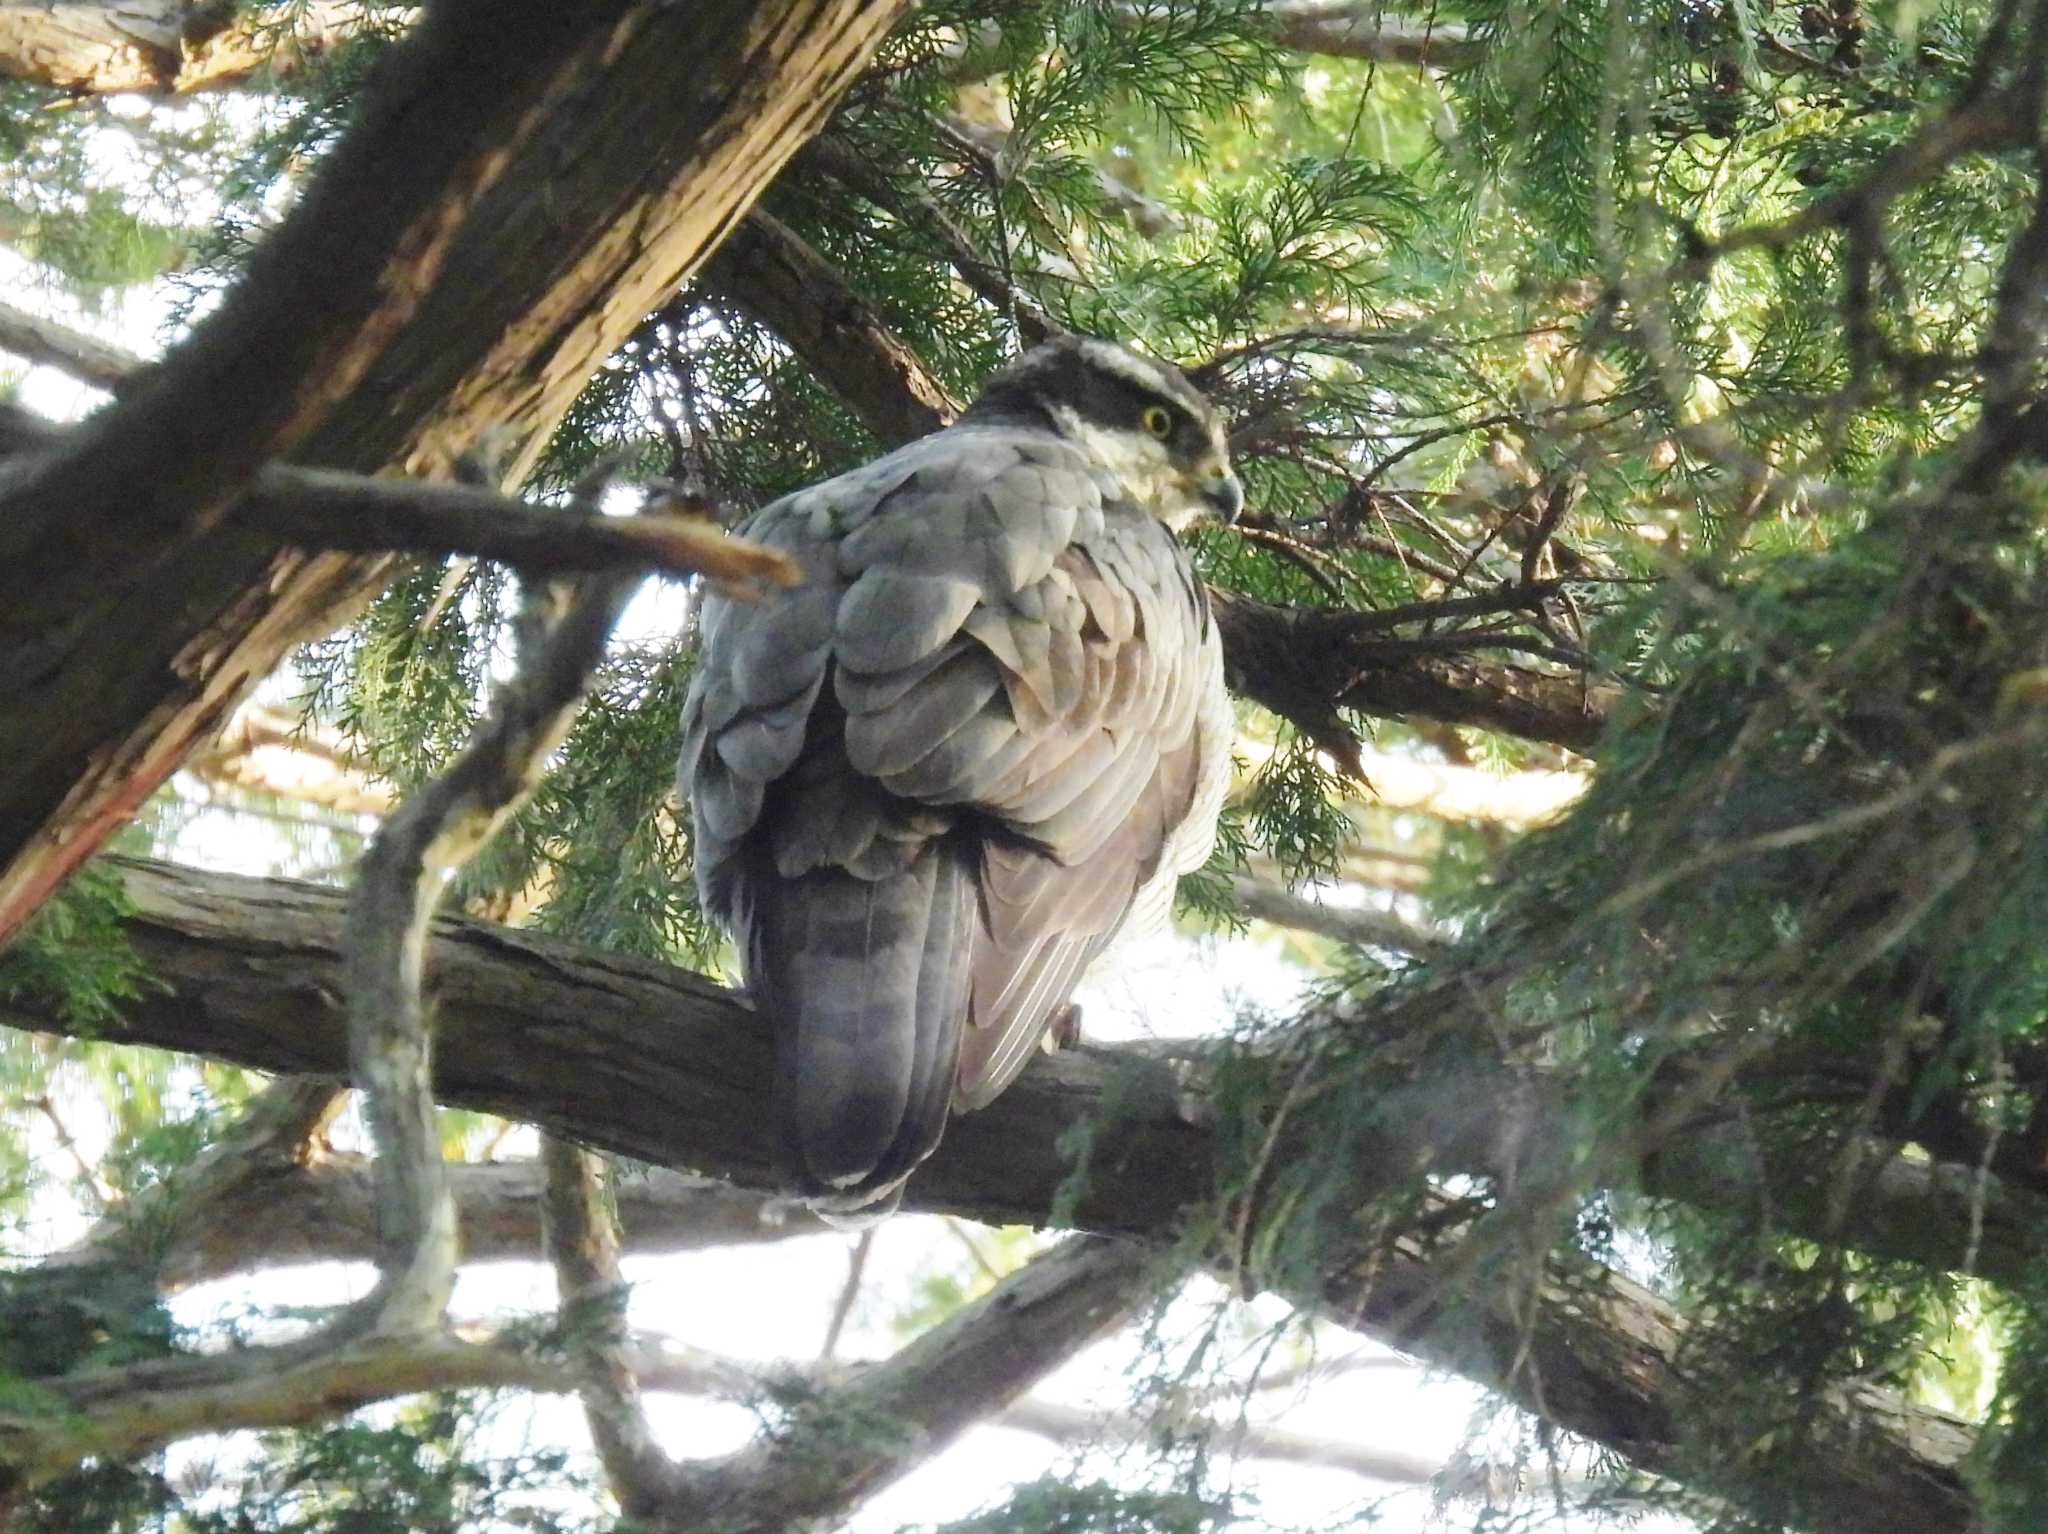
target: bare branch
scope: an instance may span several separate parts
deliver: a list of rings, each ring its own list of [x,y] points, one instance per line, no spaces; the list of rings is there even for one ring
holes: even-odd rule
[[[324,1421],[371,1402],[424,1391],[535,1384],[536,1364],[527,1344],[516,1340],[465,1340],[440,1334],[406,1337],[366,1336],[334,1348],[323,1340],[38,1380],[33,1404],[0,1411],[0,1461],[6,1464],[11,1484],[34,1486],[67,1472],[88,1458],[106,1462],[134,1458],[179,1438],[240,1428],[281,1427]]]
[[[926,371],[914,354],[886,328],[874,306],[795,232],[756,209],[727,238],[703,268],[706,283],[773,330],[817,372],[822,382],[884,443],[896,445],[937,430],[958,414],[959,407]]]
[[[1455,24],[1432,24],[1391,15],[1375,0],[1284,0],[1263,10],[1273,37],[1281,46],[1301,52],[1436,69],[1459,69],[1476,62],[1482,50],[1468,38],[1465,27]]]
[[[707,519],[656,512],[629,518],[535,506],[468,486],[397,481],[278,466],[262,471],[252,492],[229,515],[287,541],[307,548],[475,555],[535,573],[563,574],[621,568],[683,574],[701,573],[742,586],[770,583],[787,587],[800,583],[801,571],[787,554],[734,538]]]
[[[1138,1244],[1077,1237],[1036,1258],[992,1290],[898,1352],[798,1406],[786,1432],[690,1476],[690,1483],[661,1513],[665,1523],[691,1528],[715,1526],[728,1534],[768,1534],[841,1513],[937,1451],[978,1420],[1018,1399],[1039,1379],[1090,1342],[1109,1333],[1156,1296],[1171,1273],[1151,1250]]]
[[[872,1224],[860,1232],[849,1253],[847,1274],[833,1307],[819,1355],[820,1364],[829,1364],[833,1359],[845,1327],[858,1297],[879,1224]]]
[[[30,362],[49,366],[93,387],[115,393],[144,366],[143,360],[123,349],[10,304],[0,303],[0,351],[10,352]]]
[[[1388,911],[1365,907],[1332,907],[1290,892],[1286,887],[1242,876],[1233,885],[1239,908],[1251,918],[1287,928],[1315,933],[1343,943],[1386,948],[1426,958],[1444,952],[1448,940]]]
[[[300,1158],[247,1158],[248,1175],[195,1186],[190,1174],[165,1183],[165,1199],[116,1211],[79,1246],[47,1260],[73,1264],[140,1247],[164,1287],[172,1289],[272,1265],[317,1260],[370,1260],[375,1252],[375,1209],[370,1162],[360,1155],[307,1147]],[[816,1218],[798,1210],[774,1221],[764,1217],[765,1194],[663,1168],[637,1168],[618,1177],[611,1196],[618,1209],[626,1249],[636,1253],[679,1253],[727,1246],[775,1242],[827,1229]],[[541,1258],[543,1250],[539,1216],[544,1183],[536,1161],[451,1164],[446,1170],[457,1208],[459,1245],[465,1261]],[[336,1083],[316,1081],[309,1090],[335,1091]]]
[[[456,1265],[454,1205],[445,1178],[434,1114],[430,1044],[421,986],[429,918],[453,875],[538,787],[547,757],[568,736],[614,623],[639,583],[636,575],[614,573],[583,578],[555,593],[537,587],[529,597],[528,627],[545,625],[460,756],[386,819],[364,856],[350,911],[345,953],[352,1077],[366,1095],[366,1116],[376,1148],[380,1282],[357,1310],[376,1329],[400,1332],[430,1329],[441,1322]],[[602,474],[579,488],[577,499],[588,510],[603,492]]]
[[[474,485],[393,479],[273,464],[256,471],[246,492],[227,509],[225,519],[301,547],[367,553],[461,554],[495,560],[533,574],[568,574],[619,569],[707,575],[743,588],[766,582],[787,587],[800,583],[802,573],[788,554],[728,536],[683,495],[663,496],[650,513],[634,517],[603,516],[594,506],[576,509],[531,504]],[[9,447],[20,452],[32,436],[47,451],[61,450],[70,432],[17,415],[10,423]]]

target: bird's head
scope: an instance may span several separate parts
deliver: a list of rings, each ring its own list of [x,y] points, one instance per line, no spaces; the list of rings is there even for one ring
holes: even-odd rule
[[[1225,432],[1216,411],[1177,368],[1098,338],[1078,335],[1059,338],[1025,353],[991,378],[965,419],[970,421],[1025,418],[1052,428],[1120,482],[1127,494],[1176,529],[1206,514],[1232,520],[1243,507],[1243,490],[1229,462]]]

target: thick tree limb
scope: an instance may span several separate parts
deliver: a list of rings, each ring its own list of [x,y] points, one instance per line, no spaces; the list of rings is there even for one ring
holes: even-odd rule
[[[436,919],[431,963],[437,1020],[437,1089],[442,1101],[502,1114],[656,1165],[698,1169],[765,1192],[776,1187],[760,1112],[771,1075],[770,1031],[728,992],[686,971],[471,920]],[[194,872],[137,860],[113,859],[135,908],[128,937],[164,988],[127,1005],[125,1041],[215,1056],[265,1071],[340,1078],[347,1069],[338,977],[342,894],[316,885]],[[1069,1049],[1036,1064],[991,1108],[960,1118],[910,1187],[914,1207],[997,1223],[1044,1223],[1073,1167],[1054,1142],[1091,1114],[1114,1114],[1114,1141],[1096,1150],[1071,1218],[1083,1229],[1156,1236],[1166,1210],[1209,1196],[1214,1148],[1198,1081],[1202,1049]],[[1832,1168],[1813,1164],[1806,1179],[1771,1177],[1774,1212],[1785,1229],[1944,1268],[1960,1265],[1977,1181],[1974,1169],[1896,1161],[1829,1231]],[[1454,1100],[1420,1094],[1404,1107],[1404,1134],[1429,1140],[1441,1172],[1484,1173],[1570,1138],[1558,1099],[1570,1086],[1530,1072],[1489,1074],[1474,1060],[1466,1093]],[[1737,1215],[1753,1210],[1756,1152],[1711,1114],[1671,1135],[1639,1172],[1648,1190]],[[2048,1252],[2048,1194],[1991,1178],[1977,1273],[2015,1283]],[[74,1030],[46,1003],[18,995],[0,1004],[6,1024],[60,1035]],[[1432,988],[1415,1001],[1417,1027],[1449,994]],[[694,1196],[680,1186],[648,1193],[649,1208]],[[532,1173],[489,1172],[525,1186]],[[1873,1145],[1873,1173],[1888,1159]],[[1389,1176],[1401,1147],[1388,1144]]]
[[[526,437],[513,471],[528,463],[591,372],[694,267],[862,68],[902,0],[715,0],[687,9],[641,0],[564,7],[524,0],[519,5],[437,7],[377,71],[358,122],[221,307],[125,397],[32,466],[0,482],[0,939],[226,715],[288,645],[336,624],[389,578],[387,561],[280,552],[278,540],[220,515],[257,468],[280,455],[332,468],[431,475],[454,461],[485,428],[515,423]]]
[[[773,1180],[760,1112],[771,1070],[769,1033],[714,985],[667,967],[474,923],[443,920],[434,931],[441,1099],[501,1113],[641,1159],[708,1170],[763,1188]],[[909,1205],[999,1222],[1046,1222],[1073,1170],[1060,1138],[1082,1119],[1106,1113],[1114,1125],[1095,1139],[1070,1217],[1085,1228],[1157,1238],[1171,1230],[1181,1207],[1211,1199],[1217,1175],[1209,1109],[1184,1064],[1154,1052],[1081,1049],[1035,1065],[990,1109],[960,1119],[908,1190]],[[169,989],[132,1004],[125,1038],[286,1072],[338,1075],[345,1058],[334,1000],[340,896],[283,881],[193,875],[152,864],[121,863],[137,913],[128,926],[137,950]],[[1513,1295],[1447,1310],[1420,1255],[1326,1278],[1318,1298],[1400,1346],[1517,1386],[1511,1366],[1530,1336],[1559,1351],[1543,1377],[1543,1407],[1551,1419],[1651,1468],[1671,1465],[1685,1408],[1673,1358],[1684,1320],[1642,1291],[1605,1285],[1598,1304],[1545,1290],[1532,1313]],[[1466,1101],[1421,1100],[1394,1114],[1385,1146],[1363,1145],[1358,1177],[1398,1177],[1420,1143],[1433,1147],[1435,1171],[1483,1171],[1566,1129],[1547,1117],[1542,1094],[1506,1077],[1473,1082]],[[1860,1421],[1878,1455],[1896,1450],[1899,1506],[1924,1506],[1931,1486],[1949,1497],[1956,1482],[1938,1455],[1906,1451],[1921,1439],[1953,1445],[1953,1424],[1885,1401],[1840,1403],[1844,1426]],[[2042,1251],[2048,1220],[1986,1221],[1977,1271],[2021,1276]],[[1784,1228],[1853,1243],[1867,1233],[1858,1205],[1830,1235],[1827,1193],[1803,1207],[1797,1185],[1772,1192]],[[4,1014],[19,1025],[63,1033],[69,1025],[28,998],[15,998]],[[1933,1533],[1967,1527],[1957,1502],[1921,1526]],[[1960,1252],[1935,1240],[1913,1254],[1936,1265],[1960,1261]],[[1968,1223],[1967,1191],[1952,1184],[1919,1190],[1937,1199],[1962,1198],[1954,1213]],[[1911,1242],[1914,1228],[1902,1209],[1886,1240]],[[1882,1491],[1885,1471],[1859,1457],[1856,1472]],[[1424,993],[1419,1005],[1455,1004],[1455,988]],[[1816,1521],[1822,1528],[1863,1529],[1868,1522]],[[1656,1192],[1654,1161],[1642,1173]]]

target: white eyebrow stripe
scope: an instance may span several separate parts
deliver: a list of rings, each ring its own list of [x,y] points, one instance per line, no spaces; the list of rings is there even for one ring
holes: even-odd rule
[[[1083,348],[1088,363],[1101,371],[1120,378],[1145,392],[1173,402],[1199,422],[1205,422],[1211,411],[1200,397],[1178,386],[1172,377],[1146,359],[1121,347],[1090,340]]]

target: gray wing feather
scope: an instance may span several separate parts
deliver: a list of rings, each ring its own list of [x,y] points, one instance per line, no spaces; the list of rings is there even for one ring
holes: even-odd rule
[[[1213,820],[1217,763],[1227,766],[1228,712],[1199,706],[1221,690],[1220,650],[1185,556],[1166,529],[1124,502],[1067,447],[1040,434],[962,427],[770,506],[741,531],[796,553],[812,579],[798,593],[751,608],[707,598],[702,662],[685,707],[681,773],[698,812],[698,878],[712,912],[735,927],[795,1078],[784,1082],[785,1147],[805,1191],[845,1190],[856,1201],[900,1180],[935,1141],[947,1108],[985,1104],[1020,1070],[1087,965],[1115,936],[1135,901],[1160,909],[1192,852],[1173,838],[1198,806]]]

